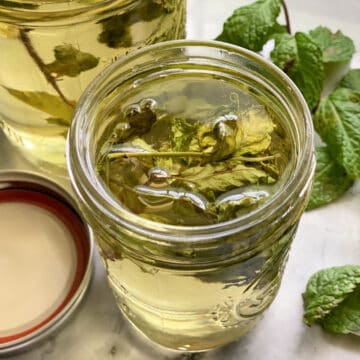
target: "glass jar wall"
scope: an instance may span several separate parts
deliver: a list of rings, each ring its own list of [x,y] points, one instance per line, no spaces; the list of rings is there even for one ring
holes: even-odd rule
[[[184,38],[186,1],[182,0],[153,0],[35,1],[19,2],[15,0],[0,3],[0,113],[0,124],[8,138],[18,147],[29,160],[48,171],[58,166],[65,168],[65,158],[64,154],[66,134],[78,99],[90,80],[106,66],[122,56],[138,48],[161,41]]]
[[[292,82],[277,68],[256,54],[237,47],[215,42],[174,41],[151,46],[113,64],[88,87],[79,103],[70,132],[68,147],[68,164],[71,180],[81,208],[94,231],[110,284],[120,308],[129,320],[147,336],[159,344],[169,348],[188,351],[201,351],[224,345],[235,340],[253,327],[273,300],[279,287],[290,246],[296,232],[297,225],[307,203],[311,185],[314,166],[311,116],[303,98]],[[155,158],[164,156],[164,152],[156,149],[158,136],[162,137],[173,132],[160,124],[167,123],[168,115],[172,125],[185,118],[203,124],[223,122],[218,131],[226,129],[226,125],[237,126],[249,118],[240,116],[239,124],[228,111],[229,104],[242,114],[263,107],[276,121],[271,127],[271,141],[277,153],[266,158],[249,157],[253,152],[252,139],[241,159],[248,170],[257,161],[272,160],[270,164],[261,164],[261,168],[275,169],[269,165],[278,164],[281,169],[277,181],[254,181],[251,186],[236,185],[229,191],[240,199],[245,193],[268,193],[266,200],[227,219],[203,223],[199,208],[189,217],[189,211],[174,211],[176,200],[204,199],[181,185],[180,191],[155,183],[154,190],[165,190],[165,198],[172,201],[163,213],[154,215],[154,209],[160,205],[157,193],[152,193],[152,212],[146,212],[148,208],[137,210],[131,206],[139,199],[132,195],[141,193],[141,201],[149,205],[149,198],[143,197],[144,186],[139,186],[139,179],[148,176],[148,171],[139,171]],[[125,161],[134,165],[134,159],[148,151],[142,164],[129,172],[126,167],[112,173],[114,158],[103,168],[103,158],[126,146]],[[226,162],[227,158],[218,161],[218,151],[224,151],[224,147],[215,148],[214,157],[207,162],[205,152],[196,166],[203,168]],[[143,121],[151,119],[152,114],[157,114],[158,118],[151,120],[150,128],[155,131],[138,140],[145,126]],[[121,130],[120,137],[126,134],[128,142],[123,145],[114,144],[114,129]],[[130,123],[118,121],[121,113],[132,116]],[[255,126],[252,138],[264,130],[259,126]],[[161,171],[170,170],[169,162],[162,162]],[[207,184],[219,173],[214,172],[205,179]],[[185,171],[179,176],[175,174],[177,183],[182,180]],[[143,147],[129,150],[135,142]],[[211,135],[205,135],[206,142],[211,144]],[[190,156],[190,152],[181,152],[180,157]],[[223,143],[230,143],[225,131]],[[131,182],[125,182],[127,173],[131,175]],[[285,159],[284,166],[274,161]],[[194,164],[186,160],[185,165],[189,168]],[[146,117],[136,117],[142,110]],[[144,140],[150,145],[145,149]],[[192,185],[197,184],[192,176]],[[181,139],[177,137],[176,147]],[[116,132],[116,142],[120,135]]]

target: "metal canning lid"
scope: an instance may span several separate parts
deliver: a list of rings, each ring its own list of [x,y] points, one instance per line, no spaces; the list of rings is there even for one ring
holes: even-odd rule
[[[83,299],[91,278],[93,250],[93,238],[91,230],[78,212],[74,201],[67,191],[49,179],[29,172],[13,171],[0,171],[0,307],[0,357],[25,350],[44,339],[64,323]]]

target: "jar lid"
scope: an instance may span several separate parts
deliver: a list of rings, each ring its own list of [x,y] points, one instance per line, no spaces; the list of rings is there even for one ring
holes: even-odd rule
[[[78,212],[75,204],[68,192],[49,179],[29,172],[11,171],[0,171],[0,286],[1,290],[0,303],[0,356],[22,351],[47,337],[67,320],[84,296],[90,281],[92,269],[93,239],[91,230]]]

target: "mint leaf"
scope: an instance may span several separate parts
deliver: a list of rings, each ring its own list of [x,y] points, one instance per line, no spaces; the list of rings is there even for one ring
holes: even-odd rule
[[[82,52],[69,44],[64,45],[59,45],[54,48],[55,61],[46,65],[47,70],[51,73],[55,73],[58,76],[64,76],[75,77],[81,73],[81,72],[89,70],[97,66],[100,59],[88,53]]]
[[[332,202],[336,200],[347,190],[352,186],[353,182],[348,176],[344,168],[333,160],[327,147],[318,147],[316,150],[316,167],[314,181],[310,199],[307,210],[313,209]]]
[[[247,166],[233,160],[230,160],[219,163],[209,163],[203,166],[196,166],[185,169],[178,178],[179,182],[183,182],[188,184],[199,192],[205,194],[210,192],[214,193],[223,192],[249,184],[266,183],[271,183],[275,181],[264,171],[253,167]]]
[[[130,47],[133,41],[132,36],[130,32],[130,26],[132,22],[129,14],[125,13],[125,14],[111,16],[99,21],[102,27],[102,30],[98,37],[98,41],[105,44],[111,48]]]
[[[275,45],[274,49],[271,53],[271,57],[274,63],[284,71],[295,83],[301,91],[305,98],[311,110],[318,104],[323,85],[324,75],[324,70],[322,58],[322,52],[320,48],[309,36],[304,33],[298,32],[294,36],[287,34],[275,35]]]
[[[354,179],[360,177],[360,93],[347,88],[338,88],[327,97],[322,100],[318,109],[314,117],[314,122],[315,128],[323,140],[328,146],[329,151],[334,159],[345,168],[348,175]]]
[[[360,289],[359,286],[357,291],[346,299],[327,316],[325,318],[322,322],[323,328],[331,332],[347,334],[350,333],[356,333],[360,331]]]
[[[69,105],[62,100],[59,96],[52,95],[45,92],[22,91],[4,87],[7,92],[16,98],[20,101],[36,109],[48,114],[52,116],[52,118],[62,119],[64,124],[70,125],[74,108]]]
[[[348,37],[344,35],[340,30],[335,33],[331,33],[330,29],[320,26],[315,29],[309,32],[310,37],[318,44],[323,52],[323,59],[324,63],[335,62],[346,62],[350,61],[355,51],[355,47],[353,41]]]
[[[351,69],[340,82],[339,87],[340,87],[351,89],[360,92],[360,69]]]
[[[251,4],[236,9],[230,17],[226,21],[223,27],[223,31],[217,38],[217,40],[228,42],[241,46],[254,51],[260,51],[269,39],[271,35],[281,30],[279,30],[280,25],[275,21],[279,15],[281,0],[259,0]]]
[[[305,293],[303,294],[304,306],[304,321],[306,324],[311,325],[315,322],[321,322],[345,300],[356,290],[358,292],[360,285],[360,266],[352,265],[347,265],[345,266],[328,268],[320,271],[311,276],[308,282]]]

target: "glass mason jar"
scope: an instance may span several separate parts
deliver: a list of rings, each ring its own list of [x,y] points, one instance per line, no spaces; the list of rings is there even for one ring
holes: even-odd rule
[[[185,38],[185,20],[186,0],[104,0],[82,1],[54,0],[40,1],[34,0],[23,2],[14,0],[2,2],[0,6],[0,112],[0,124],[8,138],[19,148],[28,159],[47,170],[51,164],[65,168],[65,139],[75,106],[80,95],[92,78],[106,66],[125,54],[135,49],[161,41]]]
[[[313,131],[310,113],[302,96],[290,79],[276,67],[258,55],[241,48],[217,42],[172,41],[148,47],[118,60],[97,77],[86,90],[78,105],[70,132],[67,152],[70,177],[81,208],[88,222],[93,228],[102,259],[106,267],[109,282],[119,307],[128,319],[149,338],[165,347],[186,351],[201,351],[221,346],[235,340],[251,329],[274,299],[279,287],[291,243],[294,237],[299,219],[308,201],[314,168],[313,143]],[[206,87],[211,91],[222,88],[224,82],[229,81],[262,100],[280,120],[290,139],[291,147],[288,169],[277,190],[267,202],[250,212],[228,221],[207,225],[181,226],[156,222],[136,215],[114,197],[100,176],[96,165],[111,131],[115,127],[113,110],[118,111],[132,91],[149,96],[159,81],[166,80],[161,88],[166,97],[171,99],[174,86],[165,84],[173,78],[181,84],[190,76],[199,79],[210,76],[216,85]],[[197,89],[202,92],[199,81],[192,89],[193,98]],[[181,104],[179,99],[178,106],[188,107],[188,100]]]

